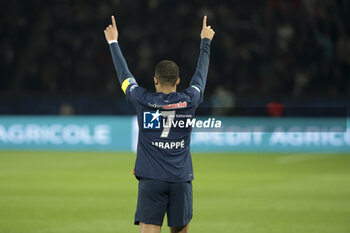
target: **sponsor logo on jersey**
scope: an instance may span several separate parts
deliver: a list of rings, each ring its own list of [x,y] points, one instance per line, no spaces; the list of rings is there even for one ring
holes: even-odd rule
[[[181,102],[175,103],[170,104],[162,105],[150,103],[147,103],[147,106],[152,107],[150,108],[164,109],[168,110],[173,109],[177,109],[186,108],[188,104],[186,101]]]
[[[187,103],[185,100],[184,102],[180,102],[166,105],[163,105],[163,109],[174,109],[185,108],[187,107]]]

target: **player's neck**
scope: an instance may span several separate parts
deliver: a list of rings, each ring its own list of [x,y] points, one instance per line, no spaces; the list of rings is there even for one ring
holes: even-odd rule
[[[160,92],[166,94],[173,93],[171,92],[176,92],[176,86],[172,87],[170,86],[164,86],[157,88],[157,90],[155,91]]]

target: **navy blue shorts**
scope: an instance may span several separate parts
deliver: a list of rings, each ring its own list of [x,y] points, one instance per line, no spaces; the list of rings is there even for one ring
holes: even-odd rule
[[[137,226],[140,222],[150,224],[162,226],[165,213],[167,213],[168,225],[170,227],[184,226],[192,220],[193,206],[192,181],[178,183],[161,181],[143,178],[139,179],[139,186],[137,208],[135,216],[135,223]]]

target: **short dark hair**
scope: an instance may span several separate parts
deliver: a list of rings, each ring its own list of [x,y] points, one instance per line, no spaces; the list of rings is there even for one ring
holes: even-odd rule
[[[174,86],[176,83],[177,79],[179,76],[179,68],[175,62],[168,60],[164,60],[160,62],[159,62],[156,67],[155,70],[155,77],[159,80],[160,84],[165,85],[169,85]]]

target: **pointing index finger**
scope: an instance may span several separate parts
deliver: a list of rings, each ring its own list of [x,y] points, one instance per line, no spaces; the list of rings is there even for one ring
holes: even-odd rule
[[[207,17],[206,14],[203,18],[203,28],[207,26]]]
[[[112,14],[111,18],[112,20],[112,24],[115,29],[116,27],[116,23],[115,18]]]

